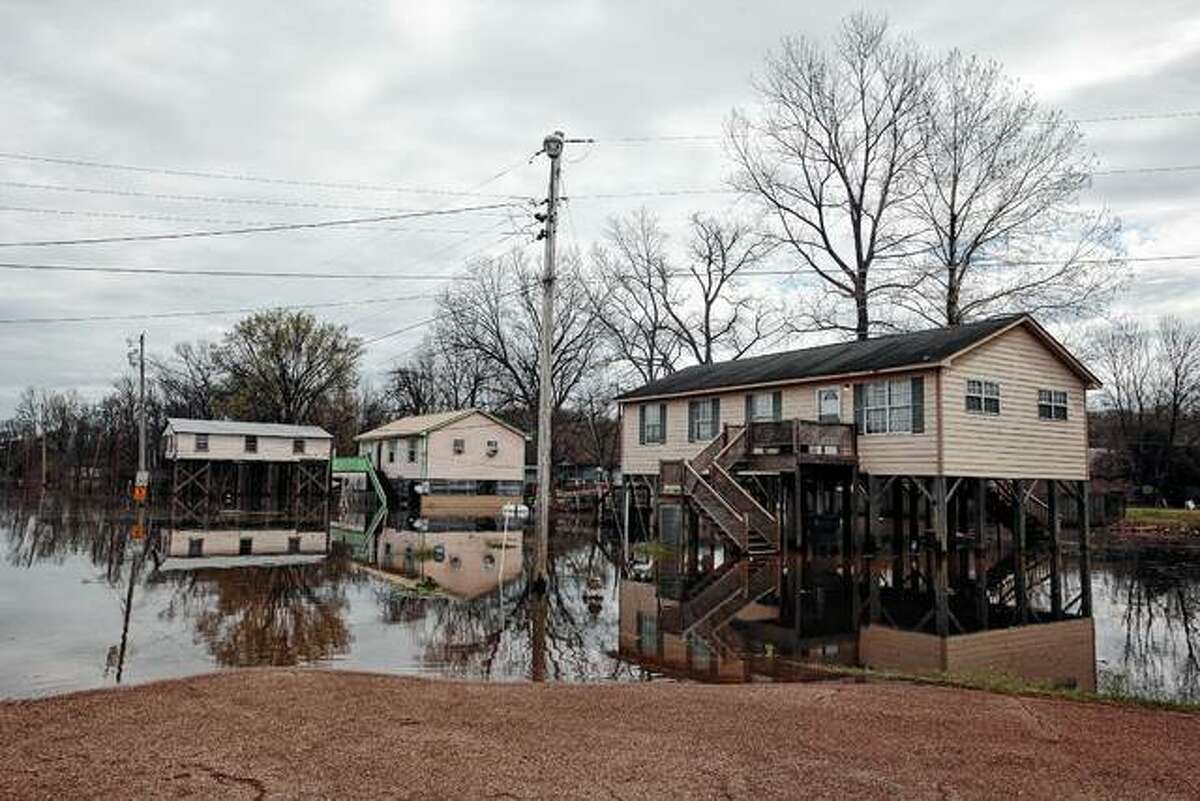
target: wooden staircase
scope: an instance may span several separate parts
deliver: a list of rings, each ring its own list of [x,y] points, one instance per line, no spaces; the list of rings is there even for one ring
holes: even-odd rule
[[[665,631],[686,635],[691,634],[704,638],[707,642],[720,644],[724,640],[717,632],[727,625],[745,607],[778,589],[779,561],[775,556],[767,559],[745,560],[725,564],[714,573],[712,577],[687,600],[663,610],[662,626]]]
[[[727,427],[692,460],[682,460],[682,490],[709,520],[741,550],[752,556],[767,556],[777,553],[780,547],[781,531],[779,518],[767,510],[733,476],[730,471],[735,464],[745,456],[746,427]]]

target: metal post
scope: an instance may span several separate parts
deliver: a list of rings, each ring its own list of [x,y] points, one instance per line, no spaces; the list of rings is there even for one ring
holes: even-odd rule
[[[550,162],[549,186],[545,222],[545,251],[542,281],[543,292],[540,328],[540,376],[538,430],[538,505],[537,544],[533,578],[535,588],[540,591],[546,587],[548,543],[552,497],[552,477],[551,473],[552,441],[553,384],[552,377],[556,240],[558,194],[561,169],[560,159],[564,144],[564,135],[557,131],[545,137],[543,145]]]
[[[139,334],[139,453],[138,469],[141,473],[146,470],[146,419],[145,396],[145,332]]]

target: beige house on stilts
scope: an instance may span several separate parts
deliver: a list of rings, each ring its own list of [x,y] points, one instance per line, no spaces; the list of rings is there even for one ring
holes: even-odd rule
[[[685,369],[620,396],[627,528],[638,529],[634,498],[649,498],[650,528],[674,556],[656,562],[654,604],[647,603],[645,587],[628,586],[630,608],[645,608],[622,627],[622,651],[642,660],[742,652],[765,643],[799,654],[836,652],[838,660],[872,667],[960,671],[998,670],[1091,689],[1095,682],[1089,558],[1086,391],[1100,386],[1096,376],[1029,315],[1014,315],[965,325],[835,344]],[[1075,531],[1068,547],[1063,526]]]

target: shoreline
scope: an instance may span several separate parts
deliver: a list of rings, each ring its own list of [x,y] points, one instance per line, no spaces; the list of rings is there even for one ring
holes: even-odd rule
[[[195,794],[205,797],[387,796],[394,797],[678,797],[749,798],[809,796],[912,797],[998,797],[1024,793],[1037,796],[1194,795],[1200,785],[1200,714],[900,682],[839,680],[796,684],[483,684],[309,668],[254,668],[41,698],[0,702],[0,797],[117,797]]]

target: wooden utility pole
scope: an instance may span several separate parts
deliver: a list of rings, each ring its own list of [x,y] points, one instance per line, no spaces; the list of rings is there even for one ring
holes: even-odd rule
[[[546,585],[552,493],[552,418],[554,395],[552,376],[556,245],[557,213],[561,160],[565,138],[560,130],[546,136],[542,147],[550,162],[549,188],[544,223],[545,254],[542,281],[543,293],[540,332],[540,374],[537,454],[538,458],[538,496],[537,541],[533,581],[536,589],[543,590]]]

